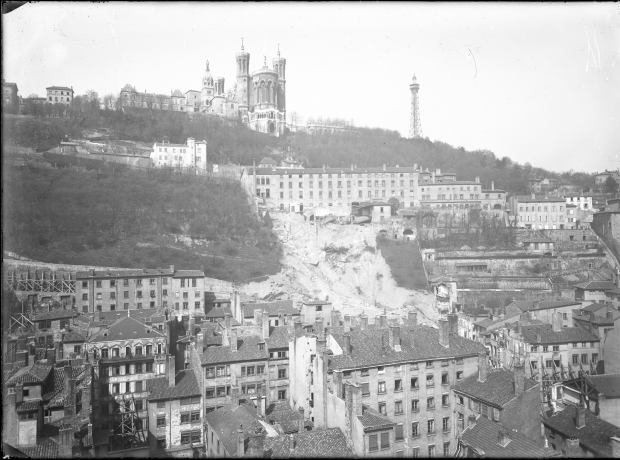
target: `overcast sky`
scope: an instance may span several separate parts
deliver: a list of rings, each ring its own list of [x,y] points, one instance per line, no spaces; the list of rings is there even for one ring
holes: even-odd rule
[[[236,54],[244,37],[245,49],[251,54],[250,71],[260,68],[265,54],[269,65],[279,49],[287,61],[287,110],[305,116],[341,117],[354,120],[356,125],[392,129],[408,136],[410,112],[409,84],[414,73],[418,77],[423,135],[471,150],[486,149],[519,162],[561,171],[572,169],[593,172],[620,166],[620,5],[616,3],[490,4],[418,3],[414,4],[296,3],[247,4],[229,3],[41,3],[27,4],[3,17],[3,79],[18,84],[20,95],[45,94],[45,86],[57,85],[72,86],[78,95],[92,88],[100,94],[117,93],[128,82],[140,91],[157,92],[200,90],[206,59],[214,76],[226,77],[226,90],[234,85]]]

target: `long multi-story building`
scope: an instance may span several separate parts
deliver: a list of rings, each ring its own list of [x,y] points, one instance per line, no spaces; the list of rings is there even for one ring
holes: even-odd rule
[[[99,312],[155,308],[166,308],[178,317],[188,316],[194,314],[204,313],[204,287],[205,279],[203,270],[176,270],[173,265],[165,269],[93,270],[76,272],[76,307],[83,312]]]
[[[421,456],[452,455],[455,451],[455,424],[451,392],[453,384],[477,373],[479,353],[487,353],[483,345],[457,335],[458,320],[454,314],[447,320],[440,320],[439,330],[430,327],[417,325],[416,313],[411,312],[403,326],[388,326],[387,317],[383,314],[374,325],[368,325],[367,316],[362,316],[360,327],[351,327],[345,320],[345,326],[332,328],[326,337],[321,330],[311,334],[303,333],[301,321],[294,324],[294,339],[290,342],[291,406],[304,409],[317,428],[340,428],[353,447],[356,455],[362,457],[391,456]]]
[[[552,196],[538,197],[534,194],[526,196],[512,196],[509,200],[511,213],[511,217],[516,220],[516,225],[519,227],[533,229],[562,229],[566,228],[566,203],[564,198]]]
[[[154,143],[150,157],[154,165],[158,167],[188,168],[192,168],[199,172],[207,172],[207,143],[205,140],[201,141],[197,141],[193,138],[188,138],[186,144]]]
[[[73,88],[58,86],[52,86],[46,88],[47,96],[47,103],[58,103],[66,105],[70,105],[73,99],[74,93]]]

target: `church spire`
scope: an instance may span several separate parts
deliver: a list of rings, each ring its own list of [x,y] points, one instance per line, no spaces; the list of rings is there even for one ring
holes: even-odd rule
[[[207,71],[211,70],[209,68],[209,62],[207,59],[206,64],[206,71]]]
[[[277,54],[278,58],[280,58],[280,54],[279,43],[278,44],[278,50]]]
[[[243,36],[241,39],[242,42],[241,47],[241,51],[244,51]]]

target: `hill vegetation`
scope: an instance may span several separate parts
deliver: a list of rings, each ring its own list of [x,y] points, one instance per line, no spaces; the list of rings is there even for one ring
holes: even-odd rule
[[[201,177],[165,170],[133,170],[118,164],[111,165],[98,161],[46,153],[39,160],[30,161],[23,167],[3,166],[3,218],[4,248],[30,258],[47,262],[136,268],[174,265],[179,268],[195,269],[204,266],[206,275],[229,280],[241,280],[278,272],[279,246],[268,222],[263,222],[253,214],[244,192],[238,182]],[[202,244],[192,244],[192,239]]]

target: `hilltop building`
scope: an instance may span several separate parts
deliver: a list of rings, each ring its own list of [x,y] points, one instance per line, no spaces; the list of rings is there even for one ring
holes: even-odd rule
[[[190,168],[204,175],[207,171],[207,144],[206,140],[198,141],[190,137],[185,144],[171,144],[166,142],[158,143],[154,143],[150,156],[154,165],[158,167],[169,167],[183,169]]]
[[[70,105],[73,99],[74,92],[72,87],[55,86],[51,86],[46,88],[47,94],[47,101],[50,103],[58,103],[66,105]]]

